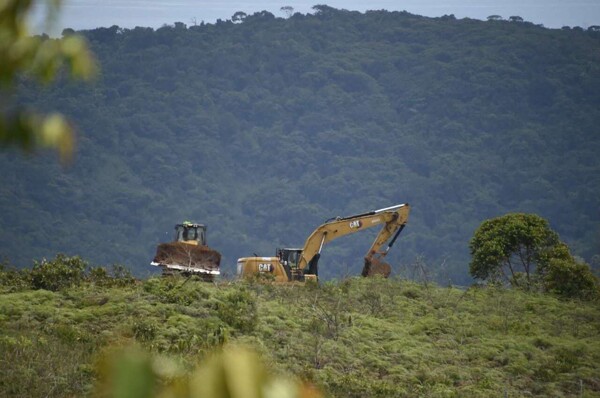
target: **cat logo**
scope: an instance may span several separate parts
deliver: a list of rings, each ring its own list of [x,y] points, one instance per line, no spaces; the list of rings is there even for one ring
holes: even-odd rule
[[[259,272],[273,272],[273,268],[272,264],[264,263],[260,263],[259,262],[258,267]]]
[[[363,225],[362,224],[360,220],[356,220],[349,223],[350,228],[359,228]]]

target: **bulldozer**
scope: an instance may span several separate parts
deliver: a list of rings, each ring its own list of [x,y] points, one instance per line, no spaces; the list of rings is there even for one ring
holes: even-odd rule
[[[150,265],[161,267],[164,275],[180,274],[187,275],[197,275],[201,277],[205,280],[213,280],[216,276],[220,275],[220,268],[221,254],[207,246],[206,232],[207,228],[204,224],[199,224],[188,221],[184,221],[183,223],[175,225],[175,237],[173,242],[166,243],[162,243],[157,246],[156,254]]]
[[[309,280],[318,280],[318,264],[323,246],[334,239],[380,225],[383,225],[364,258],[364,264],[361,275],[365,277],[380,275],[386,278],[391,274],[391,266],[383,260],[408,222],[408,217],[410,210],[409,204],[400,204],[394,206],[346,217],[337,217],[329,220],[315,229],[307,239],[302,248],[286,248],[276,249],[276,257],[245,257],[237,259],[237,274],[241,277],[253,277],[261,275],[270,277],[276,282],[301,282]],[[381,247],[389,240],[387,247],[381,251]]]

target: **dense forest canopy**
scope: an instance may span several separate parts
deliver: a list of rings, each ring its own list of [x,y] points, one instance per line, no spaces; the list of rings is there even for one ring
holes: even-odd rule
[[[439,282],[468,283],[468,241],[482,220],[509,212],[533,212],[547,219],[576,255],[598,267],[600,250],[600,33],[595,29],[552,30],[521,21],[427,18],[403,12],[371,11],[362,13],[317,6],[314,14],[278,18],[265,11],[249,15],[237,13],[233,20],[190,26],[178,22],[158,29],[109,27],[83,31],[101,66],[100,77],[89,86],[65,81],[45,90],[25,79],[20,85],[21,102],[46,110],[59,109],[74,121],[80,131],[76,161],[65,170],[49,155],[25,159],[20,153],[4,152],[0,155],[0,258],[19,266],[29,266],[33,258],[52,257],[58,252],[80,255],[97,264],[122,263],[142,276],[154,271],[149,263],[158,242],[171,240],[173,225],[185,219],[208,224],[208,244],[222,253],[224,270],[233,274],[236,258],[254,254],[273,255],[277,246],[300,246],[313,229],[327,219],[407,202],[413,207],[409,224],[388,257],[396,274],[411,276],[416,261],[424,261]],[[358,273],[376,230],[338,240],[324,249],[320,274],[326,278]]]

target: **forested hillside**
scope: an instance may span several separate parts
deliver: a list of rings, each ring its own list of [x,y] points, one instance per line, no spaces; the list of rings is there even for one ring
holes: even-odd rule
[[[44,90],[24,79],[19,87],[22,102],[47,110],[57,109],[70,116],[80,131],[76,160],[64,170],[50,154],[31,158],[7,151],[0,153],[0,258],[18,266],[30,266],[33,258],[52,257],[58,252],[81,255],[96,264],[122,263],[142,276],[154,271],[148,264],[158,242],[172,239],[172,225],[185,219],[208,224],[208,244],[222,253],[225,271],[233,272],[236,258],[254,253],[272,256],[277,246],[301,246],[312,230],[326,219],[408,202],[412,207],[410,222],[388,257],[397,275],[411,276],[416,261],[421,258],[440,282],[468,283],[468,241],[482,220],[513,211],[534,212],[549,220],[551,225],[578,256],[598,267],[600,246],[600,32],[548,29],[525,22],[458,20],[451,16],[431,19],[402,12],[372,11],[363,14],[319,6],[314,14],[277,18],[267,12],[236,16],[236,20],[190,26],[178,23],[157,29],[109,27],[84,32],[101,66],[101,76],[89,86],[65,81]],[[325,248],[320,265],[324,278],[358,273],[374,232],[338,240]]]

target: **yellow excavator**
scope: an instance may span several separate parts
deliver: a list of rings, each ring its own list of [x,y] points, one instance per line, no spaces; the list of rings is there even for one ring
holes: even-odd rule
[[[387,278],[391,272],[391,266],[383,261],[383,260],[405,226],[408,220],[410,207],[407,203],[346,217],[339,217],[329,220],[315,229],[307,239],[303,248],[284,248],[276,250],[276,257],[247,257],[239,258],[237,262],[237,274],[242,277],[253,277],[259,275],[269,275],[274,278],[274,282],[290,282],[312,280],[318,279],[318,263],[323,246],[334,239],[380,225],[384,225],[364,258],[363,276],[381,275]],[[389,240],[387,247],[383,250],[379,249]]]
[[[177,273],[187,275],[195,274],[200,276],[206,280],[211,280],[220,274],[220,266],[221,254],[207,246],[206,240],[206,225],[194,223],[185,220],[182,224],[175,225],[175,238],[173,242],[166,243],[162,243],[157,246],[156,254],[151,264],[162,268],[164,275],[169,275]]]

